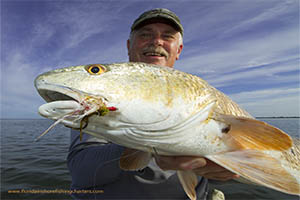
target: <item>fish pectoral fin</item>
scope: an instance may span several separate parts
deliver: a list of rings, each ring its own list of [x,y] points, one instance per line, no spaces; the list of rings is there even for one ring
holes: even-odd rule
[[[197,175],[192,171],[177,171],[177,175],[183,188],[187,195],[191,200],[196,200],[197,198],[195,188],[198,182]]]
[[[293,144],[292,140],[290,136],[279,129],[261,121],[249,118],[233,116],[231,115],[218,115],[213,118],[217,121],[223,122],[223,123],[228,126],[224,128],[222,132],[224,133],[224,141],[229,145],[234,147],[234,149],[246,149],[269,150],[277,150],[281,151],[284,150],[288,150]]]
[[[206,156],[209,159],[229,170],[254,183],[268,187],[285,193],[296,195],[300,195],[300,186],[298,182],[294,176],[283,168],[278,160],[262,152],[255,150],[244,150],[238,151],[229,152]]]
[[[148,164],[150,160],[152,157],[151,153],[141,151],[133,149],[125,148],[120,159],[120,168],[124,170],[130,171],[139,170],[145,168]]]

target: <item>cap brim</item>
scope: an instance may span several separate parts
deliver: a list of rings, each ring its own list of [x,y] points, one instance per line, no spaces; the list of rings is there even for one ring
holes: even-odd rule
[[[142,27],[149,24],[154,23],[164,23],[169,25],[172,26],[172,27],[183,35],[183,27],[176,21],[172,18],[168,16],[160,15],[156,15],[158,16],[152,16],[147,18],[147,17],[142,19],[142,20],[135,22],[131,28],[131,31],[140,29]]]

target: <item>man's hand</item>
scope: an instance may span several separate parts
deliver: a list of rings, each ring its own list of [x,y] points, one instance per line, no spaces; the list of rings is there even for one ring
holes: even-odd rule
[[[155,159],[158,166],[163,170],[192,170],[198,175],[204,177],[208,179],[212,179],[220,181],[226,181],[234,178],[238,178],[239,176],[218,165],[215,163],[202,157],[179,156],[156,156]]]

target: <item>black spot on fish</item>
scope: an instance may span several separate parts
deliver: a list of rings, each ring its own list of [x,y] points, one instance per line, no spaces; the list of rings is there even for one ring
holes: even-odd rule
[[[292,154],[295,156],[297,155],[295,153],[292,147],[291,149],[290,149]]]
[[[230,131],[231,127],[229,124],[228,126],[222,129],[222,133],[225,133],[226,134]]]

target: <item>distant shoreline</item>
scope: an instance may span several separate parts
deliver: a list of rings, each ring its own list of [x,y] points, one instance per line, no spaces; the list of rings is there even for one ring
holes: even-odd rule
[[[0,118],[0,120],[50,120],[52,119],[40,118],[22,118],[24,119],[20,118]],[[254,117],[257,119],[264,119],[268,118],[273,119],[281,119],[288,118],[286,119],[295,118],[300,118],[300,117],[294,116],[282,117],[284,116],[274,117],[262,116],[264,117],[259,116],[261,117]]]
[[[42,118],[0,118],[0,120],[50,120],[52,119]]]
[[[289,117],[285,117],[279,116],[281,117],[255,117],[256,119],[269,118],[277,118],[275,119],[280,118],[300,118],[300,117],[293,116]]]

